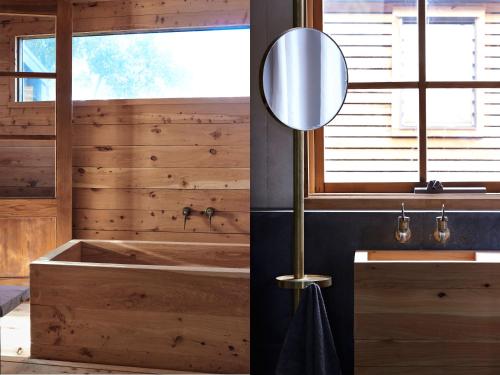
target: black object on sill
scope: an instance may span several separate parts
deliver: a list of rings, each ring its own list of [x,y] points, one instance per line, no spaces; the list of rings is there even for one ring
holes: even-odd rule
[[[434,180],[428,182],[426,187],[418,187],[414,188],[414,194],[453,194],[474,193],[486,193],[487,189],[484,187],[445,187],[440,181]]]

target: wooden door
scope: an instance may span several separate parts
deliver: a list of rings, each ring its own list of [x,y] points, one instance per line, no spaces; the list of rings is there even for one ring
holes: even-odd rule
[[[51,73],[43,72],[26,72],[18,71],[14,58],[9,62],[8,71],[0,71],[0,78],[8,81],[8,85],[0,87],[5,94],[5,87],[15,84],[16,79],[34,79],[55,80],[56,95],[53,126],[51,130],[33,131],[27,132],[22,130],[29,128],[38,112],[27,110],[17,103],[9,103],[7,109],[17,117],[9,123],[0,132],[0,166],[7,165],[9,169],[0,170],[0,284],[9,284],[26,282],[29,275],[29,263],[53,248],[71,239],[72,233],[72,156],[71,128],[72,112],[71,81],[72,19],[72,3],[64,0],[53,0],[42,4],[36,1],[25,5],[15,1],[0,1],[0,13],[12,15],[50,17],[55,21],[56,49],[56,71]],[[53,103],[45,103],[46,107],[54,108]],[[10,94],[9,102],[15,102]],[[34,177],[29,179],[30,172]]]

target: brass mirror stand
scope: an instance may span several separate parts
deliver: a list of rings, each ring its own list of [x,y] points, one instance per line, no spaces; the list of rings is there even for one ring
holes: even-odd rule
[[[294,293],[294,311],[298,306],[302,289],[314,283],[318,284],[322,289],[332,285],[332,279],[330,276],[314,275],[306,275],[304,272],[304,164],[305,132],[301,130],[294,130],[293,149],[293,187],[294,185],[293,198],[294,228],[293,263],[293,275],[286,275],[277,277],[278,284],[279,288],[292,289]],[[294,27],[306,27],[306,0],[294,0]]]
[[[332,279],[330,276],[314,275],[306,275],[304,272],[304,131],[298,130],[294,130],[294,136],[293,151],[294,155],[293,166],[294,190],[293,195],[294,231],[293,262],[293,275],[288,275],[280,276],[276,278],[279,287],[294,290],[294,309],[298,308],[302,289],[314,283],[318,284],[322,289],[332,285]]]

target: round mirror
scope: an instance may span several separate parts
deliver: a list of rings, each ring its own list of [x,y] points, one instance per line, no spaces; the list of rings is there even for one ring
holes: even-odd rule
[[[262,90],[265,101],[269,109],[278,120],[289,127],[299,130],[311,130],[319,128],[329,123],[337,115],[343,104],[347,93],[348,75],[346,62],[341,50],[331,37],[320,31],[308,28],[294,28],[281,35],[270,47],[265,57],[262,72]]]

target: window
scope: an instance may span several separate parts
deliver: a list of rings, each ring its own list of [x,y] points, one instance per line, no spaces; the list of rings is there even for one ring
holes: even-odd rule
[[[332,122],[314,135],[314,153],[313,158],[315,175],[314,192],[412,192],[414,187],[424,185],[428,180],[436,179],[449,186],[486,186],[489,192],[500,192],[500,16],[496,0],[429,0],[420,2],[416,0],[323,0],[323,30],[337,41],[346,56],[350,82],[346,103],[337,117]]]
[[[17,46],[18,53],[17,60],[17,70],[23,72],[54,73],[56,68],[55,59],[55,38],[19,38]],[[17,101],[26,102],[50,100],[54,100],[55,96],[55,80],[51,79],[29,78],[18,79],[17,90]]]
[[[475,18],[459,17],[432,17],[428,19],[427,29],[434,37],[427,41],[428,51],[432,51],[432,59],[428,59],[427,68],[429,79],[453,80],[456,76],[463,80],[474,80],[476,75],[476,58],[477,54]],[[439,97],[446,94],[446,90],[428,91],[427,129],[467,129],[474,128],[476,124],[476,99],[473,90],[465,90],[456,93],[453,102],[439,102]],[[399,51],[395,50],[394,53],[400,54],[402,80],[406,80],[405,71],[414,71],[418,69],[418,52],[410,46],[418,45],[417,21],[416,17],[403,17],[396,22],[400,22],[400,38]],[[403,92],[400,110],[401,117],[399,123],[402,128],[418,126],[418,98],[413,95],[407,95]],[[441,48],[452,43],[456,46],[452,48]],[[466,45],[470,48],[456,48],[460,45]]]
[[[249,95],[249,28],[231,28],[199,31],[157,32],[74,36],[73,41],[73,100],[157,98],[190,97],[240,97]],[[55,68],[55,43],[52,37],[35,38],[27,37],[19,37],[17,45],[18,69],[22,71],[53,72]],[[17,99],[21,102],[54,100],[55,88],[53,79],[18,79],[17,90]]]

